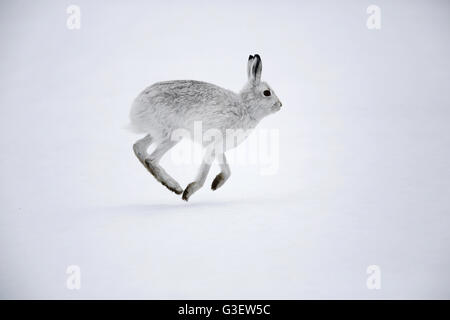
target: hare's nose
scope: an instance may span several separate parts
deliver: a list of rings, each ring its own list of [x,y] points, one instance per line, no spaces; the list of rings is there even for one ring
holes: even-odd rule
[[[282,107],[282,104],[279,100],[279,107]]]

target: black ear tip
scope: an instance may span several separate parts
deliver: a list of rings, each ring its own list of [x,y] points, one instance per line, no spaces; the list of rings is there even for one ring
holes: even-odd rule
[[[248,60],[252,60],[254,57],[251,55],[250,54]]]
[[[255,54],[254,57],[255,58],[259,59],[260,61],[261,59],[259,55],[260,54]]]

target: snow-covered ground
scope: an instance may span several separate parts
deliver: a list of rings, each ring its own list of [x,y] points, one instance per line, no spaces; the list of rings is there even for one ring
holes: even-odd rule
[[[264,298],[268,299],[339,298],[450,298],[450,118],[449,1],[280,1],[221,1],[77,1],[2,1],[0,8],[0,218],[0,298],[156,298]],[[259,52],[263,60],[263,77],[274,89],[283,103],[282,111],[263,120],[254,136],[271,129],[281,136],[271,152],[275,175],[262,175],[262,163],[233,163],[231,180],[214,193],[208,187],[220,168],[213,166],[206,185],[186,202],[157,183],[136,159],[130,146],[140,137],[124,130],[131,101],[146,86],[159,80],[192,79],[208,81],[236,91],[244,84],[247,55]],[[195,177],[198,163],[178,164],[170,154],[161,163],[184,187]],[[77,4],[81,9],[81,30],[69,30],[66,26],[68,4]],[[381,8],[381,30],[368,30],[366,8],[373,3]],[[381,290],[368,290],[366,268],[376,264],[381,269]],[[81,270],[81,290],[68,290],[66,268],[76,264]],[[172,155],[191,145],[187,140],[173,150]],[[249,142],[235,151],[245,150]]]

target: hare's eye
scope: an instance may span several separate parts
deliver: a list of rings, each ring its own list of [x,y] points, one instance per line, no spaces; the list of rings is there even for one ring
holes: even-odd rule
[[[264,96],[270,96],[271,94],[270,90],[267,90],[263,91]]]

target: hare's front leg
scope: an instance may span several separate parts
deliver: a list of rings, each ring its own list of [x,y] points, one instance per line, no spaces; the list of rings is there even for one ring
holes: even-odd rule
[[[212,148],[208,148],[205,155],[199,170],[196,180],[188,185],[184,191],[182,197],[183,200],[188,201],[189,197],[203,186],[209,171],[212,163],[214,160],[215,156],[214,149]]]
[[[229,177],[230,177],[231,173],[230,169],[228,164],[224,153],[222,153],[217,156],[221,170],[221,171],[215,178],[212,183],[211,188],[213,190],[215,190],[222,186]]]
[[[149,156],[147,152],[147,149],[152,142],[152,139],[150,135],[148,135],[142,139],[138,141],[133,145],[133,149],[136,155],[139,160],[144,166],[156,179],[170,190],[178,194],[182,194],[183,190],[176,180],[175,180],[158,164],[163,155],[175,145],[179,141],[174,141],[169,139],[162,141]]]

